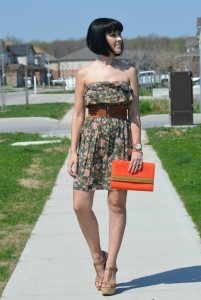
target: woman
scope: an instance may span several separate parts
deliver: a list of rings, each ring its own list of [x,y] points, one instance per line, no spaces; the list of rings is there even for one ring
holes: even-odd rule
[[[130,160],[129,172],[134,173],[140,169],[142,164],[142,154],[140,120],[138,105],[138,82],[135,68],[115,58],[123,53],[123,41],[121,34],[123,27],[119,21],[107,18],[98,18],[89,25],[86,42],[90,50],[96,54],[97,59],[86,67],[79,69],[76,80],[75,105],[72,121],[72,128],[70,156],[68,164],[68,172],[74,179],[74,208],[78,221],[91,253],[97,275],[95,281],[96,288],[102,291],[102,295],[111,295],[115,293],[116,276],[117,268],[116,263],[126,224],[126,201],[127,191],[110,189],[111,162],[115,159]],[[108,252],[102,251],[100,241],[97,219],[92,209],[94,194],[97,189],[108,190],[109,224],[109,239]],[[88,114],[85,119],[85,110],[87,106]]]

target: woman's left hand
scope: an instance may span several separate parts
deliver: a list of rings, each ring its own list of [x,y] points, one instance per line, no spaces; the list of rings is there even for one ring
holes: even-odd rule
[[[143,160],[143,153],[141,152],[136,151],[132,151],[131,161],[130,162],[129,166],[128,171],[133,174],[139,171],[140,169],[141,171]]]

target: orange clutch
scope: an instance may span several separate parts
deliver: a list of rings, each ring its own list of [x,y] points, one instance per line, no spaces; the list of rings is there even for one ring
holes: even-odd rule
[[[110,185],[111,189],[124,190],[150,191],[153,191],[154,187],[154,179],[155,167],[155,163],[145,162],[143,162],[142,169],[136,173],[134,174],[129,173],[128,170],[129,165],[130,161],[114,160],[112,161],[111,178]]]

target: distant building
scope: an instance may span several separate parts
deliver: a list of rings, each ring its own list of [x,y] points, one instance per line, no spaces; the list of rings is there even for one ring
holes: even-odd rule
[[[199,42],[197,38],[198,37],[187,37],[186,40],[186,53],[180,56],[181,59],[180,60],[179,67],[180,71],[191,71],[195,77],[198,76],[199,76]]]
[[[0,78],[2,78],[2,62],[4,65],[5,80],[4,83],[13,86],[25,86],[25,72],[27,67],[27,76],[31,78],[32,84],[34,76],[36,76],[37,83],[40,84],[47,83],[48,73],[54,78],[59,76],[59,65],[57,59],[44,51],[30,44],[23,44],[15,45],[8,43],[1,39],[0,40]]]
[[[50,79],[58,78],[59,76],[59,64],[58,59],[57,59],[53,56],[38,47],[34,46],[33,46],[35,53],[35,64],[38,65],[45,67],[47,70],[47,76],[50,76]]]
[[[87,66],[90,63],[96,59],[96,55],[92,52],[86,47],[83,48],[58,59],[59,63],[59,77],[68,77],[75,78],[78,70],[83,67]],[[117,58],[127,63],[133,63],[134,59],[134,51],[132,50],[127,50],[125,49],[122,55]]]

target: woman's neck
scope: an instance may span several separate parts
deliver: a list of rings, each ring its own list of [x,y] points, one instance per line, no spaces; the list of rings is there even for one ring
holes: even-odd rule
[[[105,65],[112,65],[114,60],[115,56],[111,54],[109,57],[102,55],[98,55],[96,61],[101,63]]]

